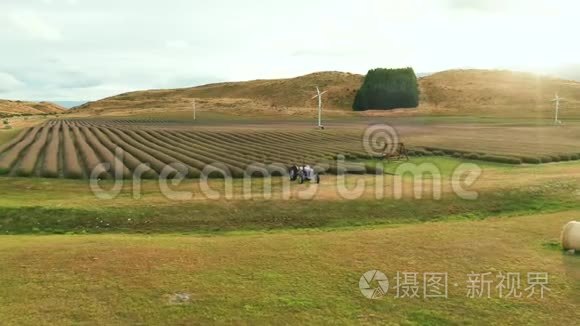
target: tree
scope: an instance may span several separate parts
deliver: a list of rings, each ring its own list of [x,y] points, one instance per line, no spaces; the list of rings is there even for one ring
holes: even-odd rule
[[[412,68],[394,69],[390,69],[378,68],[369,70],[361,87],[356,94],[353,106],[354,111],[359,111],[371,109],[380,109],[387,110],[397,108],[413,108],[418,106],[419,102],[419,91],[417,82],[417,78]]]

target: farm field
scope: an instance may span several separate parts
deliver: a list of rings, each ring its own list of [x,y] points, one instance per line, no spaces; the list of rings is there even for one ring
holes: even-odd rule
[[[580,325],[580,46],[573,41],[580,26],[578,1],[343,1],[339,2],[135,1],[0,1],[2,56],[0,67],[0,326],[157,325],[367,325],[436,326],[461,325]]]
[[[13,131],[3,131],[1,136],[12,139],[0,146],[0,174],[11,176],[29,176],[55,178],[106,179],[116,174],[126,178],[146,178],[172,177],[179,173],[195,179],[202,174],[226,174],[236,177],[242,177],[248,166],[279,173],[291,165],[305,163],[319,166],[322,172],[336,173],[336,156],[342,155],[351,161],[372,158],[376,153],[369,153],[366,149],[373,139],[364,139],[365,128],[385,120],[357,120],[353,122],[335,121],[329,123],[327,130],[314,130],[311,125],[301,121],[278,123],[271,121],[246,123],[242,121],[232,125],[216,122],[205,124],[172,120],[144,119],[58,119],[48,121],[36,126],[24,128],[16,137]],[[529,163],[533,164],[579,160],[580,150],[576,145],[580,139],[580,125],[553,126],[476,124],[460,124],[440,122],[421,124],[402,119],[392,121],[398,142],[404,142],[412,155],[426,156],[443,155],[475,160],[515,164]],[[351,172],[375,173],[375,168],[348,161],[344,167]],[[115,153],[117,148],[122,149],[122,154]]]
[[[346,200],[336,191],[338,176],[325,175],[320,185],[290,184],[291,199],[282,199],[283,183],[281,177],[272,179],[272,199],[262,198],[264,182],[258,179],[247,198],[242,179],[232,180],[233,199],[169,198],[160,190],[153,158],[161,162],[193,160],[201,154],[211,157],[202,163],[219,161],[234,170],[244,160],[305,159],[326,159],[337,152],[362,150],[361,136],[369,121],[337,122],[321,133],[300,121],[285,123],[214,123],[202,126],[184,122],[122,119],[53,120],[24,130],[23,134],[6,136],[0,162],[6,162],[7,153],[19,153],[0,183],[0,248],[1,314],[4,324],[77,324],[96,319],[105,324],[273,323],[279,321],[298,323],[373,323],[388,322],[405,324],[526,323],[532,314],[536,323],[572,323],[579,317],[574,307],[580,303],[579,257],[563,255],[557,242],[561,225],[579,214],[580,161],[532,165],[513,165],[431,154],[396,163],[358,158],[360,164],[378,164],[384,167],[385,175],[346,175],[346,188],[354,188],[359,181],[374,189],[379,181],[385,196],[378,201],[370,190],[356,199]],[[357,288],[361,274],[374,268],[394,277],[397,271],[428,272],[447,271],[450,281],[448,300],[394,299],[394,288],[383,300],[367,300]],[[550,291],[545,298],[500,299],[496,297],[466,299],[466,276],[469,272],[519,272],[540,271],[550,273]],[[135,184],[127,180],[119,194],[110,200],[99,199],[89,188],[86,172],[90,162],[111,162],[114,146],[120,146],[135,158],[134,163],[150,163],[155,175],[141,181],[139,197],[134,197]],[[400,120],[396,126],[405,144],[443,147],[459,137],[481,140],[477,146],[487,145],[492,153],[500,142],[486,142],[487,136],[506,137],[494,124],[469,125],[437,122],[421,125]],[[403,199],[394,198],[393,191],[398,167],[406,163],[435,165],[442,176],[442,198],[435,201],[429,189],[433,176],[427,176],[423,198],[414,198],[414,179],[403,178]],[[458,199],[449,180],[460,163],[476,163],[484,173],[468,190],[479,192],[478,200]],[[201,192],[198,178],[171,187],[176,191]],[[66,155],[74,152],[80,173],[70,179],[71,162]],[[219,191],[225,187],[223,179],[209,179],[209,187]],[[441,142],[428,142],[438,129],[446,132],[449,138],[440,137]],[[547,139],[558,140],[561,134],[543,126]],[[312,188],[317,191],[308,201],[295,195]],[[98,184],[107,189],[114,187],[114,180],[103,179]],[[188,294],[187,302],[175,301],[176,294]],[[522,134],[532,126],[510,126]],[[566,126],[567,137],[574,137],[573,126]],[[509,153],[517,156],[521,147],[513,146]],[[305,146],[315,137],[317,147]],[[312,148],[325,148],[322,156]],[[271,157],[258,156],[266,149]],[[127,157],[123,166],[131,171]],[[57,172],[47,175],[48,167]]]
[[[424,147],[434,150],[444,150],[450,153],[457,151],[461,153],[478,153],[482,156],[490,154],[519,158],[525,163],[539,163],[537,159],[543,163],[576,160],[580,157],[580,150],[577,145],[580,140],[580,125],[574,124],[559,127],[551,126],[538,126],[524,125],[506,126],[467,124],[468,125],[440,126],[436,125],[421,132],[409,133],[405,140],[408,143],[418,147]]]
[[[578,208],[577,197],[580,181],[580,165],[575,162],[523,167],[487,163],[482,166],[483,174],[468,190],[478,192],[478,200],[464,200],[454,193],[449,178],[459,163],[458,159],[423,158],[412,163],[421,164],[429,162],[438,166],[443,174],[441,199],[434,199],[429,179],[425,180],[425,189],[421,199],[414,196],[414,179],[403,178],[403,197],[398,199],[393,196],[395,175],[381,176],[384,198],[376,199],[374,190],[377,180],[374,176],[351,175],[347,177],[346,186],[352,189],[360,182],[365,182],[366,192],[357,198],[347,199],[337,191],[337,177],[325,176],[320,184],[291,184],[289,197],[285,200],[281,195],[283,189],[281,179],[275,177],[271,187],[271,200],[263,196],[263,184],[257,182],[252,189],[249,198],[241,180],[233,180],[233,197],[226,199],[222,180],[209,180],[209,187],[221,193],[221,198],[209,198],[204,196],[197,181],[173,187],[174,191],[194,193],[192,198],[171,197],[161,190],[159,184],[152,180],[144,180],[139,186],[139,196],[135,197],[135,184],[127,181],[119,194],[109,199],[98,198],[85,181],[36,178],[4,178],[0,188],[0,232],[7,234],[53,234],[120,233],[154,233],[220,234],[228,232],[321,228],[325,229],[463,219],[482,219],[500,214],[507,216],[559,211]],[[102,181],[103,188],[111,188],[114,182]],[[299,193],[312,193],[312,197],[300,198]]]
[[[284,171],[288,165],[305,162],[311,164],[332,160],[337,154],[352,156],[364,155],[362,145],[356,133],[318,132],[268,131],[254,132],[196,131],[183,124],[166,122],[102,121],[67,120],[61,121],[55,120],[25,130],[0,148],[0,173],[16,176],[32,176],[78,178],[109,178],[114,171],[103,167],[103,163],[118,168],[123,178],[131,178],[138,167],[142,168],[140,178],[157,178],[165,173],[172,175],[178,173],[177,169],[168,165],[182,163],[186,171],[179,171],[190,177],[199,177],[208,165],[215,164],[217,170],[227,171],[228,176],[243,177],[246,167],[252,164],[262,168],[266,164],[281,164],[278,168]],[[116,148],[123,149],[122,157],[116,159]]]
[[[3,237],[0,243],[0,278],[2,282],[0,314],[4,325],[75,324],[96,319],[105,324],[288,323],[392,323],[432,325],[457,324],[529,324],[533,320],[533,324],[573,324],[579,319],[580,260],[573,256],[563,256],[556,246],[561,225],[579,214],[578,210],[549,214],[539,214],[510,218],[492,218],[482,221],[459,221],[326,231],[305,231],[257,232],[207,236],[175,235],[57,235],[49,236],[27,235]],[[392,288],[383,300],[368,300],[359,293],[358,283],[362,273],[374,269],[381,270],[393,279],[397,271],[430,272],[447,271],[449,279],[449,299],[394,298],[396,290]],[[467,273],[488,272],[519,272],[544,271],[550,274],[549,290],[544,298],[498,298],[495,288],[491,298],[467,298]],[[181,303],[173,300],[176,293],[188,293],[189,301]],[[430,244],[437,241],[436,249]]]

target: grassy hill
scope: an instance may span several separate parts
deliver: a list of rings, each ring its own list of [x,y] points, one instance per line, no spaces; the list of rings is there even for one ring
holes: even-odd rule
[[[552,117],[554,105],[551,101],[557,91],[561,97],[567,98],[562,104],[562,109],[561,113],[563,117],[580,117],[580,83],[578,82],[539,76],[535,74],[506,71],[472,70],[454,70],[434,74],[420,80],[422,99],[422,106],[430,109],[435,112],[442,112],[460,114],[500,116],[507,116]]]
[[[56,104],[48,102],[34,102],[20,101],[0,100],[0,116],[27,115],[51,114],[52,113],[61,113],[66,112],[64,108]]]
[[[289,108],[302,107],[312,107],[316,105],[316,100],[311,100],[316,86],[328,91],[325,101],[325,107],[332,108],[347,109],[351,108],[355,93],[362,83],[363,76],[355,74],[339,72],[321,72],[288,79],[262,80],[210,84],[191,88],[139,91],[122,94],[86,104],[73,109],[78,112],[106,113],[112,110],[134,110],[161,109],[174,110],[187,109],[191,107],[192,99],[196,99],[196,105],[202,109],[208,108],[225,110],[232,109],[252,110],[257,109],[266,109],[272,111],[283,111]]]
[[[189,88],[139,91],[122,94],[86,104],[75,108],[74,112],[93,114],[134,114],[144,111],[172,111],[187,110],[191,108],[192,99],[196,99],[197,108],[203,110],[218,110],[246,112],[288,112],[293,108],[316,108],[316,100],[311,100],[316,86],[328,91],[324,104],[325,108],[350,112],[355,94],[362,83],[363,75],[338,72],[320,72],[289,79],[261,80],[212,84]],[[549,117],[553,114],[553,105],[550,101],[556,92],[568,100],[562,107],[562,116],[580,116],[580,83],[572,81],[542,77],[532,74],[507,71],[475,70],[450,70],[420,78],[421,104],[417,110],[397,110],[395,114],[426,114],[471,115]]]

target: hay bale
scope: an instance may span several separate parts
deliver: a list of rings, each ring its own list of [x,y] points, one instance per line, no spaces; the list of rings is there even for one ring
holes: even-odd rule
[[[561,236],[562,242],[562,246],[564,250],[571,250],[580,251],[580,222],[575,221],[571,221],[563,227]]]

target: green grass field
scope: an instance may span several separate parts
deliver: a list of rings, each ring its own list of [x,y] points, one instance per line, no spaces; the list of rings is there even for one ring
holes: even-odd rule
[[[209,323],[260,324],[379,324],[430,325],[469,324],[574,324],[580,317],[580,256],[566,255],[558,245],[561,226],[580,215],[580,161],[518,166],[441,156],[412,158],[409,162],[384,162],[385,175],[350,175],[345,178],[348,189],[363,181],[373,190],[380,180],[385,195],[378,201],[370,190],[354,200],[344,200],[336,190],[337,176],[326,175],[311,199],[280,199],[284,184],[279,177],[272,181],[273,200],[260,197],[264,179],[256,180],[249,199],[244,199],[242,180],[232,181],[233,198],[215,200],[199,197],[177,200],[166,199],[155,180],[143,180],[139,199],[133,197],[134,186],[127,180],[117,198],[106,200],[95,198],[87,180],[0,177],[0,258],[0,319],[3,325],[86,324],[205,324]],[[546,297],[499,298],[495,287],[490,298],[467,298],[469,273],[546,272],[550,278]],[[395,277],[398,271],[422,273],[443,272],[448,274],[448,299],[395,298]],[[399,166],[403,164],[433,164],[441,173],[442,199],[433,201],[431,189],[420,199],[413,198],[414,181],[409,175],[401,178],[404,188],[402,200],[393,195]],[[458,198],[452,191],[451,176],[462,163],[478,164],[483,173],[469,188],[479,194],[477,201]],[[374,268],[386,273],[392,283],[388,294],[380,300],[367,300],[359,290],[360,275]],[[199,180],[189,180],[171,189],[200,194]],[[291,184],[290,190],[293,195],[310,189],[308,185]],[[224,181],[209,180],[211,189],[223,189]],[[113,186],[111,179],[98,182],[107,189]],[[15,134],[0,134],[0,145]],[[436,177],[428,174],[424,182],[429,187]],[[189,295],[184,302],[175,299],[180,292]]]
[[[227,235],[192,236],[188,235],[91,235],[5,236],[0,244],[1,279],[0,314],[4,324],[75,324],[93,321],[103,324],[289,323],[399,323],[412,325],[455,324],[573,324],[579,319],[580,261],[578,257],[566,256],[553,247],[561,224],[576,216],[580,211],[568,211],[555,214],[542,214],[511,218],[492,218],[481,221],[457,221],[370,228],[239,233]],[[363,272],[377,268],[392,277],[397,271],[432,272],[447,272],[449,279],[449,299],[394,298],[393,292],[382,300],[367,300],[358,291],[358,280]],[[468,272],[508,271],[513,272],[544,271],[550,274],[550,292],[543,298],[466,298]],[[190,301],[180,304],[172,303],[171,296],[176,293],[189,293]]]

